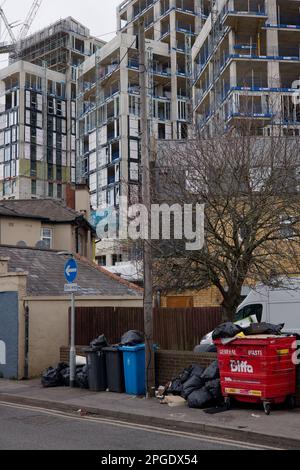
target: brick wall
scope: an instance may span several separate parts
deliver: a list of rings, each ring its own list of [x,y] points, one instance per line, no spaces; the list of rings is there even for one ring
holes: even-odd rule
[[[167,382],[181,374],[183,370],[193,364],[198,364],[203,367],[207,367],[209,365],[216,359],[217,355],[215,354],[198,354],[191,352],[171,351],[159,350],[156,355],[156,367],[157,385],[165,385]],[[60,350],[60,358],[61,362],[69,362],[69,347],[62,347]],[[76,354],[84,356],[82,350],[85,346],[78,346],[76,349]]]
[[[197,354],[192,352],[170,351],[161,351],[163,350],[157,352],[156,357],[156,365],[157,385],[165,385],[167,382],[181,374],[183,370],[193,364],[198,364],[203,367],[206,367],[212,363],[216,359],[217,355],[215,354],[202,354]]]
[[[60,361],[62,362],[69,363],[69,347],[64,347],[64,346],[60,348]],[[76,354],[79,356],[84,356],[86,355],[82,352],[82,348],[83,350],[84,346],[77,346],[76,349]]]
[[[172,297],[176,296],[191,297],[193,300],[193,307],[220,307],[222,301],[222,297],[216,287],[211,287],[206,289],[200,290],[189,290],[183,291],[181,295],[175,292],[169,292],[167,296],[163,296],[161,300],[161,307],[167,307],[167,298],[168,296]]]

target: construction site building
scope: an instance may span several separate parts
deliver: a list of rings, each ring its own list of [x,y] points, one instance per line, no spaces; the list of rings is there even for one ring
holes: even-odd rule
[[[89,30],[70,17],[49,26],[27,38],[17,45],[10,54],[8,67],[0,70],[0,198],[19,198],[54,197],[60,199],[66,199],[66,187],[76,183],[76,89],[77,67],[105,43],[90,36]]]
[[[192,120],[191,107],[192,71],[191,54],[192,46],[201,27],[199,12],[201,1],[188,0],[152,1],[146,2],[134,0],[123,2],[117,9],[118,35],[79,67],[77,112],[78,116],[78,144],[77,167],[78,182],[87,181],[90,189],[92,207],[96,210],[107,205],[118,211],[120,196],[127,196],[129,203],[139,202],[140,132],[140,116],[139,53],[137,41],[140,16],[144,17],[145,22],[147,65],[147,80],[150,134],[159,139],[180,139],[188,137],[188,127]],[[97,256],[100,263],[107,266],[123,261],[130,256],[119,243],[98,243]]]
[[[255,125],[255,131],[260,135],[268,135],[271,125],[280,124],[288,135],[299,135],[300,113],[299,104],[295,103],[295,93],[299,87],[300,67],[300,0],[220,0],[212,2],[212,11],[195,43],[192,51],[194,72],[194,84],[193,89],[195,122],[199,129],[211,129],[217,123],[225,123],[226,127],[235,126],[245,120],[251,120]]]

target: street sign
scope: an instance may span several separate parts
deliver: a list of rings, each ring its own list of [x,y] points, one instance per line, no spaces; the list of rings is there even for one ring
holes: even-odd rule
[[[78,284],[71,283],[73,284],[65,284],[64,288],[64,292],[67,293],[74,293],[78,292]]]
[[[78,267],[76,261],[73,259],[69,259],[65,265],[64,272],[65,277],[68,283],[71,284],[76,280],[78,273]]]

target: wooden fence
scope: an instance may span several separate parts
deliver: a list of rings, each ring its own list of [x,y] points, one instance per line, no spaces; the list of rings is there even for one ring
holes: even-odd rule
[[[161,348],[167,350],[190,351],[200,342],[203,336],[215,328],[222,320],[222,312],[220,308],[190,308],[186,309],[154,309],[154,340]],[[138,330],[143,332],[144,328],[143,313],[143,308],[86,307],[76,308],[76,345],[87,345],[100,334],[104,334],[111,344],[119,343],[122,335],[129,330]]]

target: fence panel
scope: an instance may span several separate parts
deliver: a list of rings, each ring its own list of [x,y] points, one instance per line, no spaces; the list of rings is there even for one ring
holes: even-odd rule
[[[173,309],[154,309],[154,340],[162,349],[183,351],[186,350],[192,350],[201,340],[204,335],[215,328],[222,321],[222,313],[220,308],[203,308]],[[113,344],[120,342],[121,337],[126,331],[134,329],[143,332],[144,328],[143,312],[143,308],[105,307],[78,307],[76,311],[76,344],[81,345],[87,345],[95,338],[101,334],[105,334],[109,342]]]

